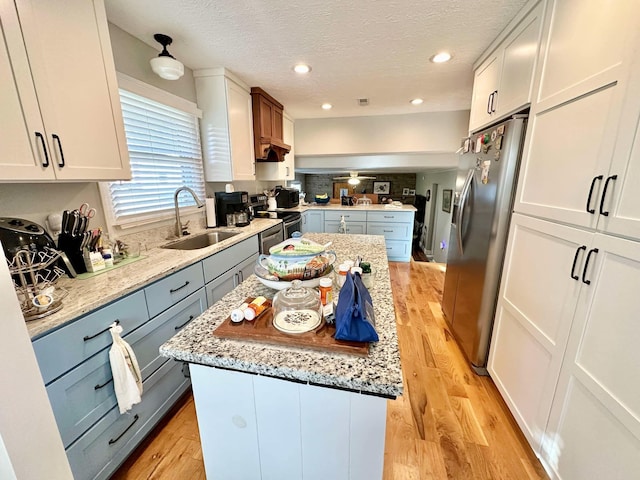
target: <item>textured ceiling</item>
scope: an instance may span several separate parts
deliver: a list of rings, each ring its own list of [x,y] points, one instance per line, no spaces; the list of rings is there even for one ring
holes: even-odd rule
[[[191,69],[227,67],[251,86],[260,86],[281,102],[295,119],[305,118],[395,114],[470,109],[472,81],[472,64],[524,4],[526,0],[432,0],[428,1],[322,0],[106,0],[107,14],[111,22],[155,48],[161,48],[153,39],[153,33],[166,33],[175,39],[169,51]],[[455,58],[444,64],[433,64],[428,59],[440,50],[450,51]],[[292,66],[300,62],[309,63],[313,69],[306,77],[292,72]],[[357,105],[357,98],[370,98],[370,105],[364,108]],[[409,105],[409,99],[420,97],[426,101],[420,106]],[[319,106],[325,102],[333,103],[334,109],[324,112]]]

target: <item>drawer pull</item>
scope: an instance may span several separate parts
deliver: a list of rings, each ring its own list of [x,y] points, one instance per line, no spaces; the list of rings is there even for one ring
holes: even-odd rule
[[[183,285],[179,287],[174,289],[170,289],[170,293],[174,293],[188,286],[190,282],[188,281],[186,281]]]
[[[95,385],[94,390],[98,390],[104,387],[113,381],[113,378],[112,378],[103,384],[99,384]]]
[[[571,278],[577,281],[579,280],[579,276],[575,274],[575,270],[579,254],[582,251],[586,251],[587,247],[583,245],[584,246],[581,246],[576,250],[570,274]]]
[[[582,282],[588,285],[592,284],[591,283],[591,280],[587,279],[586,276],[589,264],[592,254],[596,254],[600,251],[599,250],[598,248],[592,248],[588,253],[585,262],[585,264],[582,275]]]
[[[54,142],[57,142],[58,148],[60,155],[60,160],[58,164],[59,168],[63,168],[65,165],[65,160],[60,138],[57,134],[52,134],[52,139],[53,137]]]
[[[83,339],[85,342],[92,339],[97,337],[102,334],[110,330],[111,326],[110,324],[110,326],[93,335],[89,336],[85,336]],[[119,325],[120,322],[117,318],[114,323],[116,324],[114,325]]]
[[[388,233],[393,233],[393,230],[383,230],[383,232]]]
[[[140,415],[136,414],[133,421],[117,438],[109,440],[108,444],[111,445],[115,444],[120,438],[125,435],[138,420]]]
[[[45,159],[45,160],[42,164],[42,166],[46,168],[50,165],[49,158],[45,141],[44,136],[39,132],[35,132],[36,137],[40,139]]]
[[[194,315],[190,315],[189,319],[184,323],[181,325],[175,327],[176,332],[178,330],[179,330],[185,326],[192,320],[194,319]]]
[[[604,205],[607,193],[608,187],[610,183],[610,181],[614,181],[618,179],[617,175],[612,175],[614,176],[609,176],[605,182],[602,195],[599,209],[600,213],[604,216],[608,216],[610,212],[604,210]]]
[[[592,180],[590,187],[586,205],[586,211],[591,214],[595,214],[595,208],[590,208],[592,198],[596,181],[602,181],[603,177],[603,175],[599,175],[595,177]]]
[[[395,218],[393,215],[389,216],[385,215],[384,218],[388,218],[390,219]]]

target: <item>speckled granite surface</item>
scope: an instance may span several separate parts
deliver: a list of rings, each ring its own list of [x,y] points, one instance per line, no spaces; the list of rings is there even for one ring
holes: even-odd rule
[[[240,305],[247,296],[263,295],[271,299],[277,292],[265,286],[253,275],[201,315],[175,336],[160,347],[160,353],[164,356],[178,360],[299,381],[394,397],[402,394],[402,377],[394,309],[384,240],[382,236],[309,233],[304,236],[321,243],[334,242],[330,248],[336,251],[339,262],[361,255],[376,271],[375,283],[370,290],[374,303],[376,326],[380,341],[371,345],[369,355],[363,358],[344,354],[328,353],[301,348],[295,348],[218,338],[211,333],[222,323],[232,309]]]
[[[338,203],[331,203],[323,205],[301,205],[295,208],[289,209],[282,209],[282,210],[303,212],[309,210],[349,210],[372,211],[410,211],[414,212],[418,210],[412,205],[404,204],[399,207],[393,207],[382,204],[374,204],[366,206],[344,206]]]
[[[238,232],[238,235],[212,246],[196,250],[178,250],[158,248],[152,248],[142,252],[146,258],[88,279],[71,279],[64,277],[56,284],[70,293],[63,301],[63,308],[58,312],[42,319],[26,322],[30,337],[34,339],[55,328],[62,326],[80,316],[105,305],[145,286],[237,243],[281,222],[281,220],[267,219],[254,219],[249,226],[240,228],[222,228],[213,230]],[[205,231],[192,231],[192,237]],[[171,243],[167,239],[162,243]]]

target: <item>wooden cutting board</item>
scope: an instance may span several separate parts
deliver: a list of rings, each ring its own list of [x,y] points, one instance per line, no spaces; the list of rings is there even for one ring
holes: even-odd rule
[[[280,331],[273,326],[273,309],[269,300],[268,302],[269,307],[259,316],[251,322],[246,320],[239,324],[234,324],[228,316],[221,325],[213,331],[213,335],[223,338],[233,339],[288,346],[308,348],[325,351],[337,352],[360,356],[367,356],[369,352],[369,343],[340,341],[333,338],[336,326],[323,323],[314,330],[300,334],[288,334]],[[254,299],[248,297],[245,301],[249,303]]]

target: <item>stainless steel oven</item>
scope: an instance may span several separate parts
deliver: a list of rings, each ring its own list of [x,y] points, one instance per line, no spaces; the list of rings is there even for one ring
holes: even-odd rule
[[[301,214],[298,212],[277,212],[278,218],[282,218],[284,225],[284,234],[285,238],[291,238],[291,234],[297,231],[301,231]]]
[[[274,246],[280,243],[284,240],[284,236],[283,223],[278,224],[262,232],[258,236],[260,253],[269,254],[269,249]]]

